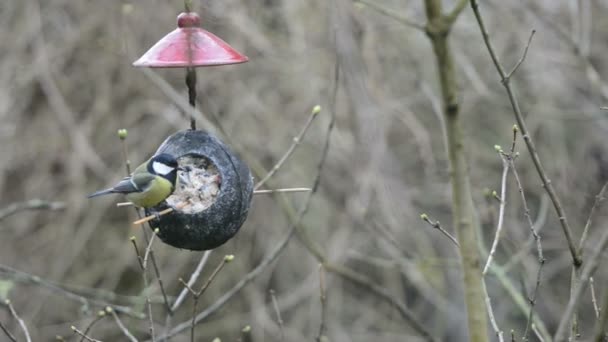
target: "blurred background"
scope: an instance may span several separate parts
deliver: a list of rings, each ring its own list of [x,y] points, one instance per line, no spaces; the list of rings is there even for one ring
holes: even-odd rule
[[[198,106],[209,121],[198,125],[217,134],[245,159],[257,161],[269,170],[286,151],[315,104],[324,107],[293,155],[270,182],[273,187],[309,187],[315,177],[332,112],[336,117],[328,157],[322,170],[320,188],[303,220],[308,236],[326,252],[329,260],[364,274],[413,311],[418,319],[441,341],[467,340],[458,252],[453,243],[419,218],[424,212],[452,233],[450,191],[435,61],[428,38],[422,32],[348,0],[279,1],[207,0],[193,2],[193,9],[201,14],[203,26],[251,58],[247,64],[198,69]],[[149,157],[167,136],[189,125],[176,99],[186,99],[183,69],[141,71],[130,64],[176,25],[176,15],[184,9],[182,0],[114,1],[0,1],[0,208],[35,198],[65,202],[65,210],[24,211],[0,220],[0,299],[10,299],[36,341],[52,341],[58,334],[66,340],[77,340],[69,326],[84,330],[106,305],[121,305],[143,314],[143,280],[129,237],[143,241],[141,228],[132,226],[134,210],[114,207],[119,197],[87,201],[86,194],[120,180],[125,171],[117,129],[127,128],[129,156],[135,166]],[[520,57],[532,29],[537,31],[526,59],[513,80],[543,164],[563,202],[577,240],[598,192],[608,177],[606,139],[608,120],[600,107],[608,104],[606,45],[608,38],[608,1],[509,1],[483,0],[482,11],[502,62],[508,70]],[[471,10],[467,6],[453,28],[451,43],[456,64],[471,181],[484,256],[493,239],[499,202],[486,194],[500,188],[502,162],[493,145],[510,146],[514,121],[510,105],[485,48]],[[278,341],[282,338],[269,291],[274,290],[282,317],[285,341],[310,341],[317,336],[321,319],[318,261],[295,235],[277,260],[221,308],[197,326],[197,341],[237,341],[244,326],[250,325],[254,341]],[[505,271],[501,277],[489,273],[487,283],[499,326],[521,338],[526,325],[526,302],[534,287],[538,264],[515,181],[509,177],[504,233],[494,261]],[[327,293],[326,335],[333,341],[416,341],[420,339],[394,308],[368,290],[329,273],[325,278]],[[518,139],[516,163],[547,259],[536,309],[544,330],[552,335],[569,297],[570,258],[561,229],[522,141]],[[198,308],[205,309],[259,264],[288,233],[289,221],[274,196],[260,195],[254,197],[247,221],[234,239],[212,252],[198,284],[203,282],[226,253],[236,255],[201,298]],[[187,279],[201,259],[202,253],[176,249],[157,241],[153,249],[168,296],[174,299],[182,288],[177,278]],[[423,1],[378,0],[377,4],[424,25]],[[166,315],[159,286],[151,272],[147,294],[152,298],[157,334],[163,333]],[[90,331],[89,336],[106,341],[126,340],[112,318],[103,318]],[[582,338],[588,338],[596,321],[590,294],[586,293],[580,311]],[[149,320],[119,314],[130,331],[140,340],[149,338]],[[600,208],[591,227],[587,250],[593,247],[608,212]],[[190,297],[172,318],[172,326],[190,319],[192,302]],[[601,266],[594,280],[597,297],[605,291],[608,271]],[[21,338],[17,324],[3,306],[0,321]],[[289,202],[298,209],[306,194],[289,194]],[[173,337],[171,341],[190,341],[188,329]],[[341,68],[337,85],[334,78],[336,62]],[[87,306],[74,293],[92,299]],[[455,1],[443,1],[448,10]]]

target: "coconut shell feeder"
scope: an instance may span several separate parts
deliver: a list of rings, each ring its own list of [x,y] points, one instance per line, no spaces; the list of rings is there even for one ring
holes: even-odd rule
[[[157,207],[147,209],[146,214],[164,213],[149,220],[150,227],[159,229],[158,236],[162,241],[174,247],[195,250],[209,250],[222,245],[237,233],[247,216],[253,193],[253,180],[249,167],[233,153],[227,145],[209,133],[196,129],[195,117],[190,116],[190,129],[178,132],[168,137],[155,153],[171,153],[185,171],[179,171],[182,181],[173,194]],[[177,28],[164,37],[154,45],[140,58],[132,64],[138,67],[163,68],[185,68],[190,106],[194,107],[196,100],[196,67],[202,67],[235,64],[247,62],[248,58],[237,51],[218,37],[200,27],[201,23],[200,16],[187,6],[186,11],[177,16]]]

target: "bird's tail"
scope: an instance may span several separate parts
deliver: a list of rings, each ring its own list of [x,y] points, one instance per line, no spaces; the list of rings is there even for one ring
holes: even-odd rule
[[[87,198],[91,198],[100,196],[108,194],[114,193],[114,189],[110,188],[108,189],[106,189],[98,191],[87,196]]]

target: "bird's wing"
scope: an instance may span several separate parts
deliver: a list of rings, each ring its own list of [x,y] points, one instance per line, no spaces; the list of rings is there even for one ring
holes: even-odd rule
[[[151,174],[136,174],[125,178],[113,187],[113,192],[127,194],[125,193],[141,192],[145,191],[153,180],[154,180],[155,176]]]

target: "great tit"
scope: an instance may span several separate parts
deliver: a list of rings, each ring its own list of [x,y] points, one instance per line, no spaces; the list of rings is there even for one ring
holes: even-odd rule
[[[172,194],[178,183],[178,170],[182,170],[177,161],[172,155],[164,153],[152,157],[148,161],[137,167],[131,175],[125,178],[111,188],[98,191],[88,196],[90,198],[108,194],[124,194],[128,200],[137,206],[147,208],[155,206],[163,201]]]

